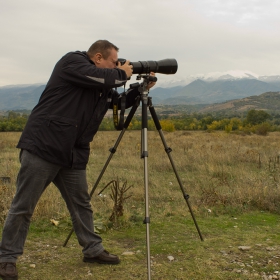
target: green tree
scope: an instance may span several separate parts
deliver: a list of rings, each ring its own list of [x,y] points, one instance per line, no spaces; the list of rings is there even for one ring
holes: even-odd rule
[[[254,125],[260,124],[271,118],[271,115],[266,112],[262,110],[258,110],[253,109],[247,112],[246,122],[249,124]]]
[[[13,111],[9,111],[8,115],[8,119],[10,120],[13,119],[17,119],[15,118],[20,117],[20,114]]]

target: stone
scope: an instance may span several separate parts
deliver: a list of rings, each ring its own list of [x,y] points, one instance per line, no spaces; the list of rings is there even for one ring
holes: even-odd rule
[[[174,261],[174,257],[173,256],[169,256],[167,257],[170,262],[173,261]]]
[[[248,251],[252,248],[249,246],[239,246],[238,249],[242,251]]]
[[[123,252],[122,255],[130,256],[135,254],[136,253],[129,251],[125,251],[127,252]]]

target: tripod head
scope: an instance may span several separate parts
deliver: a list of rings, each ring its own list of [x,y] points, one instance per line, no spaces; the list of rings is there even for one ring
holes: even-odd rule
[[[139,80],[141,80],[142,77],[144,80],[156,82],[157,81],[157,77],[153,76],[149,74],[139,74],[136,79]]]
[[[139,104],[141,100],[147,105],[148,99],[152,99],[150,97],[148,98],[149,89],[148,86],[150,82],[156,82],[157,78],[156,77],[149,74],[140,74],[137,76],[137,80],[141,80],[141,78],[143,78],[143,82],[141,84],[137,82],[137,83],[130,84],[130,89],[138,89],[139,95],[137,99],[136,100],[135,104]],[[124,122],[124,118],[126,98],[126,94],[124,92],[121,96],[121,106],[120,119],[119,121],[118,114],[118,98],[113,100],[113,115],[114,125],[117,130],[119,130],[123,129]]]
[[[157,81],[157,77],[153,76],[149,74],[139,74],[136,79],[139,80],[143,79],[143,82],[141,83],[134,83],[130,85],[131,90],[132,89],[137,87],[140,93],[141,94],[146,94],[146,96],[149,92],[149,89],[147,88],[149,83],[151,82],[155,82]]]

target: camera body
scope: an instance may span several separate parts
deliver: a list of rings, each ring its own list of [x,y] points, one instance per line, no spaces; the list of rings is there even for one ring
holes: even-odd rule
[[[151,72],[163,74],[174,74],[177,72],[178,66],[177,61],[174,59],[162,59],[164,60],[154,61],[146,61],[130,62],[130,65],[134,66],[133,67],[133,74],[148,74]],[[121,64],[122,66],[126,61],[126,59],[120,58],[118,60]]]

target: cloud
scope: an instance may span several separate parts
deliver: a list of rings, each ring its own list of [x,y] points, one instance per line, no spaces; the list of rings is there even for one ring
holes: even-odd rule
[[[246,26],[252,29],[262,27],[268,27],[272,24],[276,26],[277,23],[279,23],[279,16],[280,2],[277,0],[266,1],[260,0],[248,0],[244,1],[240,0],[233,1],[215,0],[202,0],[194,2],[195,7],[203,14],[207,17],[214,19],[219,21],[226,22],[239,26]]]
[[[67,52],[75,50],[86,50],[97,39],[108,39],[120,47],[119,56],[135,61],[142,60],[157,60],[167,58],[176,58],[180,67],[175,77],[182,78],[190,74],[224,71],[231,69],[247,69],[260,74],[279,73],[278,61],[280,48],[278,11],[280,7],[280,1],[238,0],[187,0],[152,0],[145,0],[133,2],[126,0],[106,0],[106,5],[97,0],[59,0],[28,0],[22,1],[11,0],[2,2],[0,13],[0,36],[1,40],[0,51],[0,85],[19,83],[46,82],[57,60]]]

